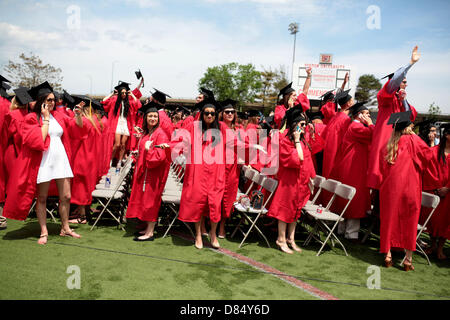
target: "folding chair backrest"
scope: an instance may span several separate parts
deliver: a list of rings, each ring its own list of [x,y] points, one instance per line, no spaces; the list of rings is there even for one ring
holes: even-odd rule
[[[266,177],[262,174],[258,172],[257,172],[253,175],[252,180],[252,181],[258,185],[260,185],[261,186],[263,182]]]
[[[341,182],[331,179],[327,179],[327,180],[323,182],[321,186],[323,190],[324,189],[333,194],[325,208],[328,210],[329,210],[336,196],[335,191],[336,193],[337,188],[341,183]]]
[[[312,200],[311,199],[312,203],[315,203],[322,189],[322,185],[326,180],[327,179],[319,175],[315,175],[317,176],[313,179],[314,188],[318,189],[317,190]]]
[[[431,193],[422,192],[422,201],[421,205],[424,207],[428,208],[432,208],[434,209],[439,205],[440,199],[437,195],[429,194]]]
[[[264,203],[264,209],[267,205],[267,204],[275,192],[277,188],[278,184],[278,181],[272,178],[266,177],[264,175],[264,180],[263,180],[261,185],[263,189],[267,190],[269,193],[269,195]]]
[[[352,200],[356,192],[356,190],[354,187],[344,184],[339,184],[336,189],[335,194],[340,197],[347,200]]]

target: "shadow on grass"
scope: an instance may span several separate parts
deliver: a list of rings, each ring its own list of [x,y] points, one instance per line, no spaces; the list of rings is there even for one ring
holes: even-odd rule
[[[38,239],[40,234],[40,224],[36,221],[25,222],[27,223],[19,229],[6,232],[2,239],[5,240],[20,240],[32,238],[33,239]],[[47,222],[47,227],[49,235],[59,235],[61,228],[61,224],[52,222]],[[70,227],[76,231],[77,227]]]

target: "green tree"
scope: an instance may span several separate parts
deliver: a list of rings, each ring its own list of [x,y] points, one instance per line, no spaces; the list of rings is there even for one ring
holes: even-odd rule
[[[355,99],[360,102],[367,101],[368,106],[372,105],[376,105],[377,103],[376,97],[378,92],[382,86],[379,80],[375,76],[370,74],[360,76],[356,90]]]
[[[10,60],[8,64],[3,68],[8,75],[8,78],[14,87],[24,86],[30,88],[46,81],[48,81],[54,90],[61,90],[61,83],[63,78],[61,75],[62,70],[49,64],[44,64],[40,58],[32,53],[28,56],[23,53],[19,57],[21,61],[16,63]]]
[[[433,102],[429,107],[428,113],[432,116],[435,115],[440,115],[441,113],[440,107]]]
[[[277,99],[279,91],[288,84],[288,80],[286,74],[285,68],[282,66],[279,67],[281,68],[272,70],[272,68],[266,69],[264,67],[262,72],[261,70],[262,84],[262,88],[258,98],[262,103],[265,108],[271,108],[275,107],[277,103]]]
[[[224,100],[228,98],[233,99],[238,101],[239,105],[242,105],[248,102],[254,102],[263,85],[261,78],[261,74],[252,64],[242,65],[235,62],[213,67],[209,67],[203,77],[199,81],[198,85],[213,91],[215,96],[216,100]]]

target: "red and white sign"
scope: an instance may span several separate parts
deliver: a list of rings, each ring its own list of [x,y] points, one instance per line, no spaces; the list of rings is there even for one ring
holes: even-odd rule
[[[332,54],[320,54],[320,58],[319,63],[324,64],[332,64],[332,60],[333,56]]]
[[[351,67],[347,65],[319,64],[294,64],[293,81],[293,88],[297,90],[302,89],[307,77],[306,68],[311,67],[312,71],[311,84],[308,93],[308,98],[314,100],[319,99],[322,95],[331,90],[336,89],[341,87],[347,72],[349,73],[349,81],[344,89],[355,88],[354,84],[356,79],[352,79]]]

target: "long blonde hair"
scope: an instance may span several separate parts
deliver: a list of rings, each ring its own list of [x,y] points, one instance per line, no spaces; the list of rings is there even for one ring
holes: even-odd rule
[[[409,135],[414,134],[413,130],[412,129],[412,124],[400,131],[401,130],[393,130],[390,138],[387,144],[387,153],[385,159],[389,164],[394,164],[397,157],[398,151],[398,144],[400,139],[402,135]]]
[[[96,124],[92,116],[93,109],[91,105],[89,106],[84,106],[82,112],[83,116],[89,120],[97,132],[97,133],[101,134],[100,130],[98,129]]]

